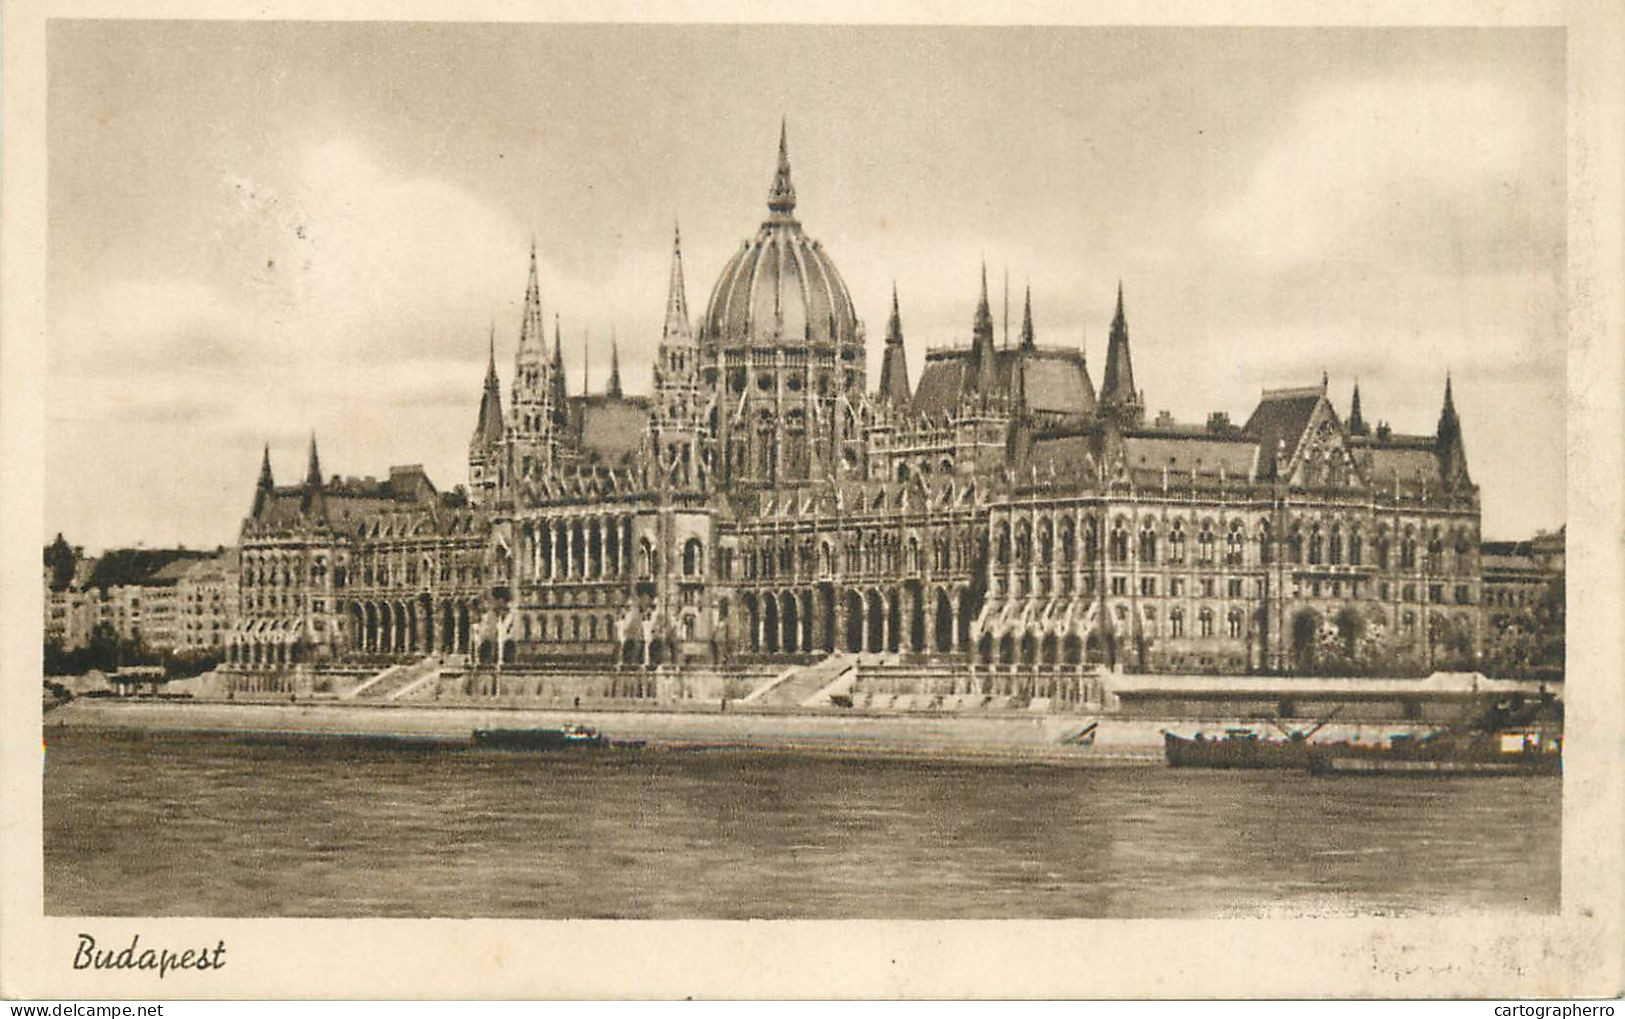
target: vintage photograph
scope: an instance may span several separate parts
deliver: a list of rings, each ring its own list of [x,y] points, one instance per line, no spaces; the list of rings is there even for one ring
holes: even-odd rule
[[[1193,27],[138,21],[59,18],[46,24],[43,592],[43,908],[47,917],[839,920],[1556,917],[1563,903],[1569,198],[1567,33],[1559,27]]]

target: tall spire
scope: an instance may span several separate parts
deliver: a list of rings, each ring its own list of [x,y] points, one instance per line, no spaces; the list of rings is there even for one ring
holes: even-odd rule
[[[895,407],[904,407],[909,403],[911,392],[909,384],[896,285],[894,281],[892,308],[887,328],[885,350],[880,379],[879,398]]]
[[[556,424],[566,421],[567,393],[559,318],[556,312],[555,317],[555,338],[551,382],[552,414]]]
[[[306,480],[307,484],[318,486],[322,485],[322,474],[319,459],[316,437],[314,431],[311,435],[308,452],[308,463]]]
[[[1119,280],[1115,313],[1111,326],[1106,363],[1100,394],[1100,402],[1110,407],[1139,409],[1140,398],[1134,384],[1122,284]]]
[[[1368,430],[1362,415],[1360,392],[1357,378],[1353,387],[1350,413],[1347,425],[1348,432],[1352,435],[1366,435]]]
[[[965,388],[990,396],[996,388],[997,380],[995,360],[994,331],[988,295],[986,264],[984,259],[981,267],[980,294],[973,322],[973,339],[970,365],[964,377]]]
[[[1032,316],[1031,292],[1030,285],[1026,287],[1023,320],[1020,338],[1020,348],[1028,350],[1035,349],[1035,337]]]
[[[612,333],[611,367],[606,387],[606,395],[615,399],[620,399],[623,394],[618,361],[618,344]]]
[[[787,146],[787,121],[781,118],[781,134],[779,142],[778,162],[774,180],[769,196],[768,205],[774,219],[790,219],[796,206],[796,195],[792,181]]]
[[[264,507],[274,496],[274,482],[269,457],[269,447],[267,442],[262,453],[262,460],[251,509],[250,516],[258,517]]]
[[[307,470],[301,508],[306,513],[320,516],[325,508],[324,496],[324,486],[314,430],[310,438]]]
[[[525,297],[519,347],[517,357],[520,361],[531,360],[539,361],[543,355],[545,339],[541,308],[536,241],[532,236],[529,258],[529,272]]]
[[[984,259],[981,269],[981,289],[973,323],[973,336],[978,342],[985,336],[990,344],[993,337],[993,327],[989,302],[987,282],[986,264]]]
[[[1447,483],[1469,481],[1464,444],[1461,425],[1454,405],[1451,378],[1447,372],[1443,404],[1436,432],[1436,450],[1440,458],[1443,477]]]
[[[500,442],[504,433],[501,405],[500,386],[495,366],[494,349],[494,322],[491,328],[488,364],[475,432],[472,441],[472,445],[485,446]]]
[[[663,339],[691,339],[691,332],[682,265],[680,227],[674,224],[674,241]]]

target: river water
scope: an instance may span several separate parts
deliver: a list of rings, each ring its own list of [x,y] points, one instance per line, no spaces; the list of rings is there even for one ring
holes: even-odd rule
[[[1408,914],[1471,911],[1551,912],[1559,908],[1560,778],[1316,778],[1292,772],[1230,772],[823,757],[743,751],[516,754],[472,750],[387,748],[329,739],[268,742],[222,736],[67,729],[49,735],[44,787],[45,906],[51,915],[741,918],[1009,918]]]

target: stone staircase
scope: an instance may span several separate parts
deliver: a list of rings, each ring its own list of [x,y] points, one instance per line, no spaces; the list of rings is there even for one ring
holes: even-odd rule
[[[343,699],[383,700],[397,698],[438,678],[440,666],[438,657],[432,655],[415,662],[391,666],[343,695]]]
[[[770,683],[760,686],[744,699],[744,703],[782,707],[808,707],[829,706],[831,695],[842,693],[849,689],[856,674],[857,657],[846,654],[834,654],[818,662],[785,670]]]

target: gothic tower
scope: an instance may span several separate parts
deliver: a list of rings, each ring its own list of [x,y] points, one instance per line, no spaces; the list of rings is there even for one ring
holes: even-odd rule
[[[888,322],[884,356],[880,378],[878,400],[898,410],[907,408],[911,395],[896,286],[894,281],[891,316]]]
[[[522,479],[542,476],[552,471],[556,462],[559,419],[564,407],[560,392],[562,384],[561,353],[556,348],[554,363],[549,364],[546,354],[535,243],[530,252],[529,274],[511,392],[511,402],[505,435],[508,451],[507,484],[516,484]]]
[[[699,469],[702,404],[700,374],[700,352],[690,323],[682,261],[680,227],[674,226],[673,248],[664,322],[654,369],[654,410],[652,422],[652,436],[659,461],[672,479],[684,484],[698,479]]]
[[[500,385],[495,367],[494,324],[490,335],[488,363],[476,426],[469,446],[469,496],[471,504],[477,507],[491,505],[497,501],[505,485],[505,458],[503,454],[504,427],[501,403]]]
[[[1101,414],[1113,417],[1120,426],[1130,427],[1140,424],[1143,418],[1143,407],[1139,392],[1135,389],[1123,297],[1123,289],[1120,281],[1118,291],[1116,308],[1109,336],[1107,359],[1098,403]]]
[[[1468,471],[1461,425],[1454,406],[1451,380],[1447,374],[1443,405],[1437,427],[1435,441],[1443,478],[1447,486],[1470,485],[1471,481]]]

